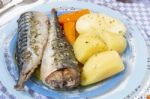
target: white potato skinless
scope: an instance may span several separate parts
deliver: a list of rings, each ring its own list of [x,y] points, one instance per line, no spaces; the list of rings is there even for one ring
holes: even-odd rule
[[[126,39],[121,35],[113,33],[109,33],[107,32],[105,33],[101,33],[100,37],[101,37],[106,44],[108,48],[108,50],[114,50],[121,54],[122,53],[125,51],[127,43],[126,45]]]
[[[106,52],[99,53],[94,55],[90,58],[88,60],[85,64],[81,73],[81,85],[84,86],[96,83],[110,77],[115,75],[124,70],[124,65],[119,55],[116,51],[104,51]]]
[[[82,16],[77,20],[76,25],[76,29],[79,34],[90,33],[96,33],[96,34],[100,32],[104,31],[104,28],[101,22],[102,22],[101,18],[98,18],[97,15],[99,14],[93,13],[89,13],[91,14],[87,14]]]
[[[117,19],[111,17],[107,15],[99,13],[89,13],[91,14],[87,14],[80,17],[77,21],[76,25],[76,29],[79,34],[90,33],[95,33],[99,34],[105,32],[103,31],[108,32],[115,33],[123,35],[125,35],[126,31],[126,27],[125,26],[122,22]]]
[[[96,34],[81,34],[83,35],[79,35],[75,42],[73,46],[75,55],[78,61],[82,63],[83,64],[87,61],[89,57],[90,57],[94,54],[104,51],[108,50],[107,49],[107,47],[101,38]]]
[[[110,16],[104,14],[98,13],[97,15],[101,18],[102,18],[104,22],[103,23],[104,27],[105,25],[105,32],[109,32],[123,35],[124,36],[126,32],[127,31],[125,26],[121,21]]]
[[[109,32],[123,35],[124,36],[126,32],[126,28],[122,22],[118,20],[113,20],[109,21],[111,23],[109,24],[108,25],[109,29],[106,29],[107,32]]]

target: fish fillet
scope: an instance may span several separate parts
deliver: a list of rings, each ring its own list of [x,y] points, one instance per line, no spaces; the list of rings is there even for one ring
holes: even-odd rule
[[[18,20],[18,32],[16,48],[16,55],[17,63],[19,70],[19,79],[15,87],[16,90],[23,90],[24,88],[24,83],[29,79],[31,75],[41,62],[43,54],[43,51],[46,45],[48,37],[49,21],[47,15],[44,14],[40,12],[25,12],[27,13],[23,13]]]
[[[69,43],[64,35],[63,31],[60,26],[58,22],[57,13],[55,9],[52,9],[51,15],[50,26],[50,31],[48,39],[48,42],[46,48],[44,52],[44,55],[42,60],[41,71],[41,78],[43,82],[51,88],[53,89],[60,90],[67,90],[72,89],[78,86],[80,82],[80,73],[78,63],[75,57],[72,46]]]

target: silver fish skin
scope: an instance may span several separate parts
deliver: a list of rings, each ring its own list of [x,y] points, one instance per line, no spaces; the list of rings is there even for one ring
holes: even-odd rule
[[[41,68],[41,78],[43,82],[51,88],[57,90],[69,90],[79,86],[80,81],[80,72],[79,68],[78,63],[75,57],[72,46],[70,44],[67,40],[60,25],[59,24],[57,15],[57,11],[54,9],[52,9],[50,23],[50,29],[49,33],[48,42],[43,56]]]
[[[49,21],[48,16],[40,12],[26,12],[22,14],[18,20],[18,33],[17,37],[16,52],[16,57],[17,63],[19,70],[19,78],[17,84],[15,85],[15,89],[18,90],[24,90],[24,85],[25,83],[30,77],[34,71],[38,66],[41,62],[43,54],[43,51],[46,45],[48,37]]]

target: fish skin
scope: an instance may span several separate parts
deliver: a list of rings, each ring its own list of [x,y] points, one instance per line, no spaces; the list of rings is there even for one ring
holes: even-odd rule
[[[53,89],[60,90],[67,90],[72,89],[78,86],[80,82],[80,72],[79,68],[78,63],[75,57],[72,46],[71,45],[67,40],[60,25],[58,21],[57,12],[55,9],[52,9],[51,16],[50,25],[50,31],[48,39],[48,42],[43,56],[41,68],[41,78],[43,82],[51,88]],[[69,83],[69,80],[73,80],[71,81]],[[70,76],[70,78],[68,77],[66,76]]]
[[[15,85],[15,89],[18,90],[24,90],[24,83],[29,79],[31,75],[41,62],[43,54],[43,51],[46,45],[48,37],[49,21],[47,15],[44,14],[40,12],[26,12],[22,14],[18,20],[18,33],[17,37],[16,52],[16,57],[17,63],[19,70],[19,78],[17,84]]]

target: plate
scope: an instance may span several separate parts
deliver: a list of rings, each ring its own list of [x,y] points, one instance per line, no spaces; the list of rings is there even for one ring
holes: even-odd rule
[[[18,71],[17,66],[15,60],[15,48],[17,33],[17,20],[20,16],[16,17],[4,27],[0,30],[1,31],[0,44],[1,49],[0,54],[0,64],[1,68],[0,70],[3,74],[4,75],[0,75],[0,80],[9,92],[19,99],[32,99],[31,95],[35,93],[39,96],[45,96],[47,97],[59,99],[59,98],[66,99],[77,99],[94,98],[109,99],[110,96],[113,99],[120,99],[128,97],[141,83],[143,80],[145,72],[146,72],[147,58],[148,53],[147,52],[147,48],[144,40],[141,34],[141,32],[132,21],[132,20],[117,11],[111,9],[104,6],[100,6],[89,3],[79,2],[75,1],[71,2],[67,1],[69,2],[54,2],[47,4],[42,4],[38,6],[35,8],[28,10],[31,11],[40,11],[46,13],[50,18],[50,10],[53,8],[57,8],[59,14],[62,13],[66,13],[66,12],[80,9],[87,8],[94,12],[98,12],[103,13],[118,19],[122,21],[126,26],[128,31],[126,35],[125,36],[127,40],[127,48],[123,55],[122,56],[123,61],[125,65],[125,70],[122,72],[108,79],[88,87],[81,87],[72,91],[58,91],[52,90],[47,87],[43,85],[41,81],[32,76],[31,79],[26,82],[26,92],[19,92],[17,91],[13,88],[16,83],[16,81],[18,78]]]

